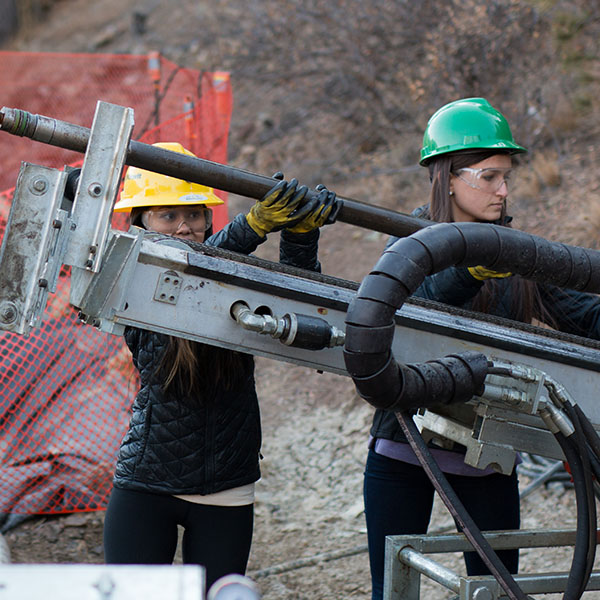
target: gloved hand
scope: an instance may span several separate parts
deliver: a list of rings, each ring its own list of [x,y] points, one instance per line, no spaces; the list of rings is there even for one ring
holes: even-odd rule
[[[320,184],[315,189],[319,192],[316,205],[313,211],[303,220],[295,226],[285,228],[289,231],[295,233],[308,233],[325,225],[336,204],[336,193],[328,190],[324,185]]]
[[[298,187],[298,181],[294,178],[289,183],[284,180],[279,182],[268,191],[263,198],[255,203],[246,216],[247,221],[251,228],[261,237],[265,237],[268,233],[295,226],[306,218],[314,209],[317,203],[317,197],[303,204],[308,188],[304,186]],[[279,172],[274,177],[279,178]]]
[[[493,278],[504,278],[508,277],[513,274],[509,272],[499,272],[492,270],[488,269],[483,266],[476,266],[474,267],[469,267],[468,270],[471,275],[477,280],[482,281]]]

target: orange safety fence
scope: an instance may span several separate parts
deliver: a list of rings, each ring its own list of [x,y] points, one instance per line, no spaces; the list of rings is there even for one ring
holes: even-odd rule
[[[69,282],[68,269],[62,270],[56,294],[52,294],[41,326],[26,337],[0,331],[0,531],[6,531],[31,514],[51,514],[105,509],[109,495],[117,452],[128,422],[131,403],[137,389],[137,380],[123,337],[106,334],[80,322],[74,309],[68,304]],[[133,138],[144,142],[177,141],[200,157],[226,164],[228,135],[232,106],[232,95],[228,72],[200,72],[180,67],[154,53],[149,56],[0,52],[0,104],[80,125],[90,127],[98,100],[134,108],[135,124]],[[0,132],[0,241],[4,233],[21,161],[62,169],[66,165],[80,164],[83,158],[80,154]],[[226,203],[214,210],[215,229],[221,228],[228,220]],[[114,227],[126,227],[124,216],[115,215]],[[216,191],[226,201],[226,193]]]

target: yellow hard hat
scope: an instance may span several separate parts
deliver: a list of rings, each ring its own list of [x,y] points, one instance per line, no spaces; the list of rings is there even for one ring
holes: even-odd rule
[[[196,205],[215,206],[225,203],[214,192],[213,188],[135,167],[128,167],[125,177],[123,191],[114,208],[114,212],[129,212],[132,208],[156,206]],[[152,145],[161,148],[191,156],[196,156],[177,142],[160,142]]]

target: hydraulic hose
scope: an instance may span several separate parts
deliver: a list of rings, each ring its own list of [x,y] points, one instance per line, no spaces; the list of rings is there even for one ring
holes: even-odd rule
[[[489,367],[486,357],[476,352],[469,352],[425,363],[402,365],[397,363],[391,351],[395,324],[395,313],[428,276],[453,266],[467,267],[481,265],[494,270],[513,273],[544,283],[596,293],[600,291],[600,252],[553,242],[510,228],[478,223],[441,223],[421,230],[396,242],[385,251],[371,272],[363,281],[347,312],[344,357],[346,367],[360,395],[375,407],[394,411],[421,464],[450,511],[460,517],[459,522],[479,554],[511,598],[524,598],[510,574],[499,569],[497,556],[478,540],[481,534],[464,509],[445,489],[445,476],[426,459],[426,452],[419,449],[424,443],[412,421],[409,410],[436,404],[465,401],[480,393]],[[566,450],[577,465],[578,526],[572,573],[569,578],[567,600],[572,600],[585,588],[589,566],[587,559],[590,549],[591,517],[586,473],[579,453],[562,437]]]
[[[588,582],[592,571],[596,553],[596,525],[597,519],[595,497],[592,473],[592,461],[590,455],[590,450],[582,424],[580,417],[570,402],[565,402],[564,407],[575,428],[574,441],[575,448],[581,459],[581,466],[583,473],[585,495],[588,512],[586,556],[586,561],[585,570],[582,577],[578,579],[580,596],[582,595]]]
[[[437,403],[449,403],[467,400],[482,388],[487,369],[486,357],[476,352],[466,353],[428,363],[398,365],[391,352],[395,312],[428,276],[452,266],[471,266],[482,265],[490,269],[518,274],[526,278],[567,288],[600,293],[600,252],[554,242],[511,228],[482,223],[439,223],[397,241],[385,251],[371,272],[363,281],[347,312],[344,356],[346,367],[361,397],[376,407],[391,410],[404,410],[423,406],[424,399],[431,398]]]
[[[579,600],[587,584],[586,574],[588,567],[587,559],[589,548],[590,518],[590,511],[588,495],[586,489],[584,469],[581,457],[572,439],[567,438],[560,432],[556,432],[555,437],[560,446],[570,467],[574,482],[577,512],[576,540],[571,567],[564,595],[562,600]],[[595,528],[594,530],[594,543],[595,541]]]
[[[600,437],[585,414],[576,403],[573,408],[580,421],[587,440],[591,449],[599,461],[600,459]]]
[[[548,380],[546,384],[554,405],[548,405],[540,414],[552,432],[556,435],[559,430],[561,435],[557,439],[570,466],[570,472],[576,494],[578,524],[574,555],[565,598],[578,598],[584,593],[593,569],[597,543],[597,526],[596,497],[598,493],[598,480],[600,476],[600,457],[597,453],[598,445],[598,435],[582,410],[567,397],[559,384]],[[582,511],[587,510],[587,521],[582,519]]]
[[[245,329],[268,335],[290,346],[312,350],[318,350],[342,345],[344,341],[344,333],[321,318],[308,315],[293,313],[286,313],[283,317],[279,318],[270,314],[255,314],[243,301],[238,301],[231,306],[230,311],[233,318]]]
[[[600,437],[585,414],[577,404],[574,404],[573,409],[578,417],[581,427],[586,439],[590,462],[594,479],[593,484],[595,496],[600,500]]]

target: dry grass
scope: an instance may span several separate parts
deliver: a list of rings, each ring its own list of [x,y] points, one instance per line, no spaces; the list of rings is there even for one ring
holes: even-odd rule
[[[519,169],[518,177],[515,186],[515,196],[521,200],[532,200],[540,198],[545,190],[549,188],[558,188],[562,182],[561,168],[556,151],[542,151],[534,154],[529,164]]]
[[[556,152],[552,151],[548,152],[540,152],[536,153],[531,162],[530,167],[537,177],[543,187],[557,187],[561,185],[562,180],[561,175],[561,171]]]

